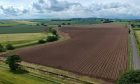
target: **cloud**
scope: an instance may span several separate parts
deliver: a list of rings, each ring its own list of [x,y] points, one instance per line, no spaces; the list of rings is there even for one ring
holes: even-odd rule
[[[87,7],[85,11],[88,11],[86,12],[92,14],[90,15],[94,17],[109,18],[128,18],[132,17],[136,16],[134,17],[140,18],[140,11],[137,10],[140,10],[139,6],[136,5],[131,3],[132,4],[128,3],[123,3],[119,2],[115,3],[116,2],[112,3],[105,3],[107,4],[101,3],[93,3],[88,7]]]
[[[40,12],[42,15],[42,13],[46,13],[46,17],[47,16],[51,17],[50,16],[58,18],[66,18],[83,17],[81,18],[91,17],[108,18],[128,18],[132,17],[137,18],[135,17],[140,18],[140,11],[137,10],[140,10],[140,6],[137,5],[132,3],[126,2],[116,2],[100,3],[102,2],[98,3],[90,3],[89,5],[85,6],[80,3],[75,2],[75,3],[70,2],[66,1],[50,0],[38,0],[38,1],[33,3],[33,8]]]
[[[22,0],[22,2],[18,1],[18,3],[17,2],[12,4],[8,3],[3,3],[4,5],[1,4],[0,9],[0,16],[4,15],[8,16],[12,16],[8,18],[15,16],[14,18],[35,18],[78,18],[94,17],[105,18],[140,18],[140,10],[139,12],[140,8],[139,4],[135,4],[139,2],[140,2],[140,1],[134,0],[135,2],[130,1],[132,0],[124,0],[126,1],[118,0],[117,1],[111,0],[100,0],[102,1],[96,0],[87,0],[88,3],[85,2],[85,0],[48,0],[33,0],[30,2],[27,0]],[[26,1],[26,2],[23,6],[24,1]],[[28,6],[27,3],[27,2],[29,2]],[[18,4],[22,3],[21,5]],[[1,0],[0,2],[2,2]]]
[[[55,11],[53,12],[58,12],[68,10],[73,6],[78,5],[82,5],[79,3],[72,3],[65,1],[51,0],[38,0],[37,2],[33,3],[33,8],[41,12],[51,11],[51,12]]]
[[[6,8],[2,6],[0,6],[0,9],[4,15],[9,16],[16,16],[28,13],[28,10],[26,9],[20,10],[22,9],[14,8],[13,6],[7,7]]]

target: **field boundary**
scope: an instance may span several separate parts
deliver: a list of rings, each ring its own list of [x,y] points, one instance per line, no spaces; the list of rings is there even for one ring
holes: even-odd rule
[[[43,66],[44,65],[39,65],[31,63],[26,62],[22,62],[20,65],[25,69],[30,72],[30,75],[32,75],[36,77],[43,78],[41,79],[46,79],[45,76],[46,75],[51,75],[52,77],[52,79],[56,80],[63,79],[63,82],[70,84],[75,84],[73,83],[80,84],[101,84],[105,82],[105,81],[93,78],[91,78],[87,76],[78,75],[71,72],[66,71],[62,70],[49,67]],[[1,57],[0,60],[0,61],[4,62],[5,58]],[[40,73],[43,74],[45,75],[39,77]],[[55,82],[56,81],[51,80],[47,79],[47,80]],[[8,67],[2,66],[0,66],[1,67],[7,68]],[[57,84],[61,84],[61,82],[58,83],[57,81]],[[51,79],[51,77],[49,78]]]
[[[138,38],[136,34],[136,31],[131,28],[131,24],[129,27],[131,31],[131,39],[132,43],[131,41],[132,45],[133,51],[133,56],[134,70],[136,70],[140,68],[139,62],[140,64],[140,56],[139,58],[140,52],[140,48],[139,43],[140,45]]]
[[[69,34],[62,32],[58,31],[60,32],[58,32],[60,36],[59,40],[53,42],[49,42],[44,44],[40,44],[37,42],[36,42],[29,44],[17,47],[16,48],[15,50],[9,50],[5,52],[1,52],[0,55],[1,56],[5,56],[13,54],[17,51],[22,49],[26,49],[34,47],[43,46],[51,45],[57,43],[68,40],[72,37],[69,36]]]
[[[52,82],[56,84],[62,84],[60,82],[47,77],[48,78],[41,76],[38,75],[40,74],[36,74],[31,72],[30,73],[26,73],[29,75],[33,77],[34,77],[48,81]],[[3,69],[7,69],[8,70],[9,69],[5,63],[4,65],[4,61],[0,59],[0,68]]]
[[[128,41],[128,47],[129,45],[128,50],[129,57],[128,60],[129,58],[129,63],[128,70],[133,70],[134,65],[133,62],[132,47],[131,46],[130,34],[129,36]]]
[[[136,39],[136,41],[137,47],[139,51],[139,56],[140,54],[140,43],[137,36],[135,31],[140,31],[140,30],[135,30],[134,28],[134,35]]]
[[[116,82],[121,73],[122,73],[128,69],[128,28],[125,28],[128,26],[121,25],[115,24],[117,25],[111,24],[105,24],[103,25],[104,26],[100,25],[94,28],[85,28],[87,27],[83,28],[85,29],[72,27],[68,28],[63,28],[62,31],[65,32],[69,33],[72,39],[63,43],[47,46],[43,46],[38,49],[35,48],[35,47],[28,50],[16,52],[20,55],[23,56],[26,61],[33,63],[41,64],[41,65],[53,67],[57,68],[71,72],[78,74],[100,79],[112,82]],[[89,36],[92,36],[93,34],[93,38],[100,38],[95,41],[94,39],[89,38]],[[86,41],[82,38],[87,38]],[[103,30],[99,30],[100,27]],[[81,33],[85,33],[83,34],[81,36]],[[104,36],[104,37],[101,35],[102,33]],[[118,69],[119,67],[121,70],[121,71]],[[30,54],[28,57],[28,53]],[[31,57],[29,56],[33,56],[33,58]],[[119,37],[123,36],[122,37],[122,38]],[[95,50],[95,52],[92,51]],[[83,54],[81,53],[82,51],[83,53]],[[107,55],[108,57],[108,58],[106,57]],[[104,48],[106,49],[101,49]],[[99,61],[102,60],[104,61]],[[112,65],[109,64],[111,63]],[[96,57],[96,61],[95,59]],[[121,65],[120,63],[121,61]],[[99,70],[98,68],[99,66]]]

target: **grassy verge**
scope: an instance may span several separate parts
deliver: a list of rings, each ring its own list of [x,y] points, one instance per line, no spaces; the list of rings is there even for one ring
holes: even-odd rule
[[[35,76],[29,73],[25,74],[17,74],[11,73],[7,67],[1,63],[0,62],[0,84],[58,84],[56,83],[55,82],[43,79],[37,76]],[[2,67],[1,65],[5,66],[6,67]]]
[[[49,69],[54,70],[50,72],[46,71],[42,71],[46,69],[45,67],[39,66],[41,65],[36,65],[28,63],[25,63],[25,62],[21,64],[25,69],[29,71],[29,73],[23,74],[15,74],[11,73],[7,67],[7,65],[2,62],[0,64],[0,75],[3,77],[0,77],[0,84],[2,83],[3,84],[3,83],[6,84],[23,84],[19,82],[23,82],[26,84],[93,84],[95,83],[86,82],[89,80],[80,80],[77,78],[73,78],[66,76],[65,76],[59,73],[63,73],[62,72],[62,71],[60,72],[60,71],[56,73],[54,73],[52,72],[57,70],[51,68],[47,68],[47,69],[51,70]],[[6,81],[6,83],[3,82]],[[25,80],[27,82],[24,82]],[[40,70],[38,69],[41,68]],[[77,75],[76,77],[78,77]],[[97,82],[96,84],[98,84]],[[28,66],[29,65],[31,66]]]
[[[140,45],[139,36],[135,33],[140,30],[135,30],[134,28],[134,35],[136,39],[136,43],[137,47],[139,50],[139,56],[140,54]]]
[[[129,59],[128,57],[129,62],[128,66],[128,70],[133,70],[133,58],[132,51],[131,42],[130,38],[128,38],[129,42],[128,45],[128,49]]]
[[[134,27],[133,30],[136,30],[134,31],[139,30],[140,30],[140,28]]]

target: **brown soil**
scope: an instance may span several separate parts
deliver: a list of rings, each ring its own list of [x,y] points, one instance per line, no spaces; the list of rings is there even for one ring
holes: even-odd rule
[[[61,31],[69,34],[71,38],[71,39],[61,42],[50,45],[35,47],[33,47],[17,51],[17,54],[21,55],[24,61],[30,62],[52,67],[61,69],[73,72],[78,74],[85,75],[102,79],[109,81],[115,82],[122,73],[127,70],[128,62],[128,28],[122,25],[110,24],[103,24],[101,25],[91,26],[75,27],[65,27],[61,29]]]

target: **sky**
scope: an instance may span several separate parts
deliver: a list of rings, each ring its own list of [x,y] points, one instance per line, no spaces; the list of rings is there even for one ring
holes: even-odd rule
[[[60,18],[86,18],[90,17],[101,18],[110,18],[129,19],[140,19],[140,0],[0,0],[0,19],[41,19]]]

